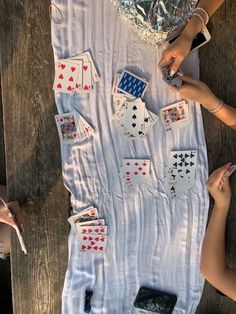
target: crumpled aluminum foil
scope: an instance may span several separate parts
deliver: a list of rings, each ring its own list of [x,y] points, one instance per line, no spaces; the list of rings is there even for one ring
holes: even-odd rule
[[[197,4],[199,0],[111,0],[117,7],[122,17],[124,17],[134,28],[141,38],[150,44],[157,47],[161,45],[166,39],[175,33],[177,33],[182,30]]]

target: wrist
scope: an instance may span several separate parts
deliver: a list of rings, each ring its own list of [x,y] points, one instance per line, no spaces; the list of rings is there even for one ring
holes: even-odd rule
[[[221,100],[214,95],[211,96],[211,97],[202,103],[201,104],[203,107],[209,111],[213,110],[218,107],[221,103]]]
[[[202,23],[200,19],[196,16],[192,16],[188,23],[184,29],[181,36],[182,36],[187,40],[191,41],[192,42],[195,37],[202,29]]]

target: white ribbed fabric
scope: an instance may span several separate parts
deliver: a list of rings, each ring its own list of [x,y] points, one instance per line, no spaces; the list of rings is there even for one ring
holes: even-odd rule
[[[132,306],[140,286],[145,286],[177,294],[178,300],[174,313],[194,313],[202,293],[203,281],[199,271],[200,249],[205,230],[208,208],[208,194],[204,184],[208,175],[206,147],[200,107],[194,104],[190,105],[191,126],[174,132],[167,134],[159,121],[146,138],[133,140],[126,137],[119,131],[112,119],[113,109],[111,99],[112,82],[116,71],[127,67],[137,74],[144,75],[151,81],[145,96],[146,106],[155,113],[161,108],[179,99],[179,96],[171,93],[168,87],[162,80],[157,66],[162,52],[145,44],[138,37],[117,14],[116,10],[108,0],[57,0],[53,2],[63,13],[63,23],[59,25],[52,22],[52,42],[55,60],[75,55],[90,48],[101,74],[101,79],[89,96],[59,94],[55,94],[58,113],[69,112],[76,107],[94,127],[96,131],[96,135],[82,144],[68,145],[61,146],[63,176],[65,185],[71,193],[71,202],[75,211],[81,210],[83,206],[93,205],[98,208],[100,216],[104,217],[108,226],[109,238],[106,254],[85,254],[79,252],[75,234],[71,231],[69,238],[69,258],[62,299],[62,314],[83,314],[85,289],[93,289],[92,314],[118,314],[141,313]],[[164,187],[164,166],[170,151],[180,149],[198,149],[198,163],[196,184],[194,188],[173,200],[167,198]],[[130,193],[123,191],[118,172],[124,158],[151,158],[151,178],[147,185],[140,185],[135,192]],[[198,77],[198,56],[194,52],[185,62],[184,70]],[[56,9],[52,13],[56,18]]]

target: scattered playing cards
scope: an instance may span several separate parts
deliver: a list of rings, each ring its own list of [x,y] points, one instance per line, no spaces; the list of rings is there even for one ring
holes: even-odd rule
[[[74,112],[63,114],[55,115],[55,118],[59,135],[61,142],[64,143],[70,144],[76,142],[80,142],[87,138],[94,133],[94,130],[90,124],[83,118],[81,114],[76,111],[72,111]]]
[[[236,172],[236,164],[234,165],[230,164],[232,165],[229,165],[228,169],[227,169],[222,178],[219,185],[219,190],[222,190],[224,183],[227,178],[232,175],[235,170]]]
[[[120,175],[123,181],[125,187],[130,188],[132,188],[143,182],[147,181],[150,175],[150,160],[140,159],[125,159],[124,158],[122,167],[120,169]]]
[[[55,77],[54,82],[53,89],[63,93],[72,94],[77,93],[84,94],[88,93],[92,90],[95,83],[99,80],[99,76],[95,65],[92,58],[91,53],[88,51],[73,57],[65,59],[60,60],[56,63],[55,68]]]
[[[186,150],[184,151],[174,151],[170,152],[170,154],[167,167],[165,169],[165,185],[167,190],[167,194],[171,197],[175,197],[183,193],[195,185],[195,181],[197,161],[197,150]]]
[[[130,137],[141,137],[145,136],[158,119],[157,115],[153,113],[145,107],[145,103],[139,98],[133,101],[128,100],[126,97],[120,97],[116,102],[115,113],[113,117],[124,134]]]
[[[98,214],[97,208],[90,207],[82,211],[77,214],[71,216],[68,220],[74,230],[76,230],[78,236],[79,244],[80,251],[87,252],[104,252],[106,248],[108,236],[107,235],[107,227],[105,223],[104,219],[99,219]]]
[[[178,102],[168,106],[161,109],[160,112],[161,119],[166,130],[166,131],[175,130],[190,125],[189,114],[188,105],[189,104],[184,101],[179,101],[181,102]]]
[[[173,61],[170,62],[166,64],[161,67],[161,71],[163,76],[162,79],[169,85],[177,88],[181,87],[182,83],[182,81],[181,76],[184,75],[180,72],[175,73],[172,77],[170,74],[171,68]]]

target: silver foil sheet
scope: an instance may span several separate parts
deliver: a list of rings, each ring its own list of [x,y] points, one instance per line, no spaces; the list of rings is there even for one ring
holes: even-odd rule
[[[197,4],[198,0],[111,0],[117,7],[122,17],[123,17],[128,21],[143,40],[154,46],[158,47],[170,36],[181,31],[189,18]]]

